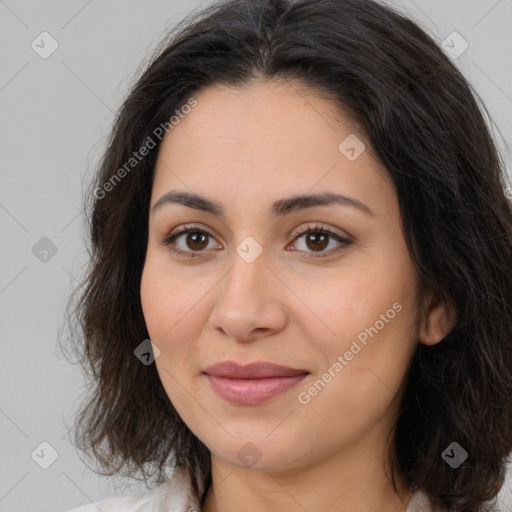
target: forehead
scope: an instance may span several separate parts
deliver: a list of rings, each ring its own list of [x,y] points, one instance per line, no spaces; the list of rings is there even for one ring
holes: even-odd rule
[[[198,104],[176,124],[162,140],[155,171],[153,192],[155,196],[173,188],[190,189],[198,193],[230,199],[229,192],[248,200],[266,196],[270,202],[273,197],[305,192],[316,189],[344,188],[339,192],[356,195],[357,189],[364,195],[371,196],[374,187],[386,185],[386,175],[370,153],[369,146],[359,128],[336,104],[317,91],[294,82],[255,81],[240,89],[219,84],[206,88],[193,95]],[[355,141],[366,149],[352,162],[339,148],[344,140]],[[159,197],[153,197],[153,204]]]
[[[215,146],[222,143],[224,149],[229,145],[231,151],[235,151],[237,144],[242,150],[251,145],[257,146],[264,142],[272,149],[278,148],[281,143],[287,146],[309,146],[309,150],[328,148],[332,141],[326,136],[330,133],[338,138],[340,127],[340,120],[347,128],[356,129],[334,102],[325,98],[320,92],[295,82],[270,81],[255,80],[242,87],[231,87],[220,84],[215,84],[200,91],[194,95],[197,105],[190,114],[186,115],[164,140],[173,138],[176,145],[189,141],[192,135],[195,144]],[[174,141],[168,140],[170,145]]]

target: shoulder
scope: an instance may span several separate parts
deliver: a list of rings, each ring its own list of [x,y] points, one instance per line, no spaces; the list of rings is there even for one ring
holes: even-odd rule
[[[195,509],[199,511],[198,499],[193,492],[189,474],[181,469],[175,473],[168,481],[150,490],[131,495],[125,496],[106,498],[93,503],[86,504],[66,511],[64,512],[159,512],[163,510],[170,512],[186,512],[191,509]]]
[[[430,503],[429,499],[427,494],[420,489],[415,492],[411,498],[407,507],[406,512],[433,512]]]
[[[86,504],[66,511],[67,512],[145,512],[151,510],[152,502],[156,501],[150,498],[150,491],[129,496],[106,498],[93,503]]]
[[[504,511],[502,512],[512,511],[512,458],[510,461],[511,463],[508,467],[505,481],[498,495],[497,499],[498,511]]]

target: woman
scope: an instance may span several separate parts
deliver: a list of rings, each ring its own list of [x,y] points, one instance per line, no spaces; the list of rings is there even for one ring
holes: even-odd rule
[[[77,418],[77,446],[94,454],[105,474],[139,475],[160,484],[146,493],[98,502],[100,510],[303,511],[489,511],[504,482],[506,460],[512,449],[512,207],[505,194],[507,176],[470,85],[442,51],[414,22],[375,1],[247,0],[217,3],[188,20],[188,24],[161,48],[122,105],[91,193],[92,265],[74,310],[83,332],[82,361],[94,376],[95,390]],[[92,504],[74,511],[97,510]]]

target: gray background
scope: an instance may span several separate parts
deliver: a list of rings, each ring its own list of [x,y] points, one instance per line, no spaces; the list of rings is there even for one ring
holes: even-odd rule
[[[82,195],[98,159],[114,116],[142,60],[151,52],[167,28],[206,1],[153,0],[133,2],[88,0],[8,0],[0,2],[0,123],[1,145],[0,223],[2,238],[0,277],[0,299],[2,352],[0,376],[0,431],[1,437],[0,512],[61,511],[104,497],[145,490],[145,485],[123,480],[110,481],[93,473],[81,460],[69,440],[65,422],[71,418],[78,399],[85,390],[79,369],[60,357],[55,346],[67,299],[87,261],[81,211]],[[499,142],[503,152],[512,141],[512,0],[402,1],[392,2],[422,24],[440,42],[457,30],[470,45],[456,61],[482,97],[505,141]],[[40,468],[30,455],[45,440],[58,452],[58,459],[47,469]],[[59,45],[52,55],[44,60],[30,46],[43,30],[49,32]],[[54,255],[50,252],[45,263],[31,249],[42,237],[48,237],[58,250]]]

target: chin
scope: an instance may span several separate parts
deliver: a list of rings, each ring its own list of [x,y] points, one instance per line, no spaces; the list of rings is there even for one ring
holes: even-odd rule
[[[272,439],[268,437],[268,431],[263,434],[251,435],[230,438],[225,444],[211,443],[207,445],[213,455],[229,464],[239,468],[257,471],[276,472],[289,471],[312,462],[311,457],[314,448],[292,440],[279,437]],[[297,452],[297,446],[301,446],[302,452]]]

